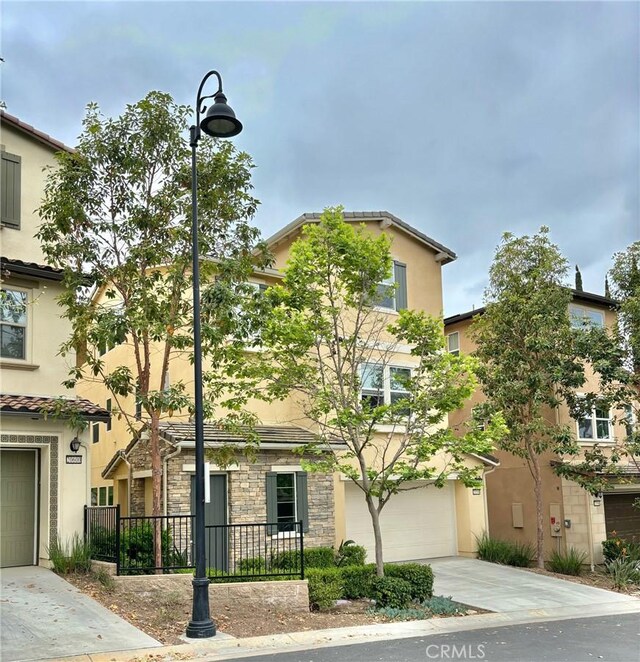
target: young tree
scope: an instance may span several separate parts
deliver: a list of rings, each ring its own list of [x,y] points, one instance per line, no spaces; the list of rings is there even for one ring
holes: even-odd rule
[[[60,299],[73,330],[61,352],[86,347],[82,364],[73,371],[67,385],[72,388],[79,380],[99,380],[108,388],[116,404],[114,413],[125,418],[132,436],[148,429],[152,467],[153,515],[161,514],[161,460],[159,442],[159,420],[191,405],[186,384],[177,381],[167,385],[168,366],[175,355],[192,353],[192,338],[190,202],[190,150],[187,138],[190,108],[176,104],[168,94],[152,91],[143,100],[128,106],[119,118],[104,118],[96,104],[89,104],[75,153],[57,153],[57,168],[50,170],[40,211],[43,222],[38,234],[49,263],[64,269],[65,293]],[[259,232],[249,224],[259,202],[251,196],[251,158],[230,143],[205,139],[200,147],[198,200],[202,265],[203,299],[215,272],[233,272],[235,280],[241,280],[262,257],[254,252]],[[124,342],[130,348],[123,363],[107,370],[102,353]],[[135,414],[138,406],[146,416],[143,425]],[[156,544],[156,561],[162,551]],[[208,323],[215,323],[209,310]]]
[[[476,357],[480,360],[479,378],[490,409],[502,412],[509,432],[498,444],[501,449],[525,460],[533,479],[537,521],[536,549],[538,566],[544,567],[543,551],[545,524],[543,510],[543,456],[558,454],[570,458],[580,455],[572,430],[558,424],[555,413],[564,402],[576,417],[592,408],[597,400],[606,396],[604,387],[578,398],[576,389],[585,389],[585,362],[590,360],[595,370],[605,372],[610,384],[618,373],[608,349],[605,332],[596,329],[572,330],[568,310],[572,294],[566,284],[568,269],[567,261],[548,237],[548,228],[542,227],[537,235],[518,237],[506,232],[496,252],[489,276],[489,285],[485,293],[486,311],[474,321],[472,333],[477,344]],[[596,448],[590,459],[594,465],[597,456],[600,469],[610,461]],[[595,489],[595,473],[591,472],[581,482],[586,488]]]
[[[341,208],[327,209],[318,224],[305,226],[302,238],[293,244],[282,285],[267,291],[273,309],[264,326],[261,342],[267,350],[262,357],[275,371],[277,388],[293,389],[304,415],[318,431],[318,444],[303,449],[323,458],[305,464],[311,470],[338,471],[356,484],[366,502],[374,532],[377,575],[383,576],[382,534],[379,515],[392,496],[409,487],[409,481],[431,481],[440,488],[453,471],[468,486],[479,484],[479,470],[466,465],[464,454],[490,452],[493,439],[502,433],[501,417],[494,417],[487,432],[472,424],[466,434],[458,438],[445,425],[448,413],[460,407],[475,389],[474,359],[445,352],[442,321],[419,311],[404,310],[392,318],[375,305],[390,295],[389,288],[381,284],[393,273],[388,235],[373,236],[362,226],[356,227],[344,221]],[[410,348],[411,368],[395,368],[402,345]],[[344,445],[344,451],[337,451],[325,441],[338,438]],[[384,397],[385,381],[392,392],[390,399]]]
[[[582,275],[578,266],[577,264],[575,267],[575,289],[580,292],[583,291],[583,284]]]

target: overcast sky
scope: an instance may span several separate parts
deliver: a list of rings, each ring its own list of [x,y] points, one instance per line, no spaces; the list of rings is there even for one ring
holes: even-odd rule
[[[212,67],[222,72],[228,99],[246,128],[235,142],[255,159],[254,191],[262,203],[255,220],[265,237],[303,213],[341,203],[348,210],[388,210],[455,251],[459,260],[444,267],[445,314],[450,315],[481,305],[488,267],[502,232],[531,233],[545,223],[568,260],[582,269],[585,289],[600,293],[612,254],[640,238],[640,3],[456,3],[86,2],[14,2],[2,1],[2,97],[10,113],[73,146],[88,102],[96,100],[107,114],[115,114],[153,89],[170,92],[179,102],[192,104],[201,77]]]

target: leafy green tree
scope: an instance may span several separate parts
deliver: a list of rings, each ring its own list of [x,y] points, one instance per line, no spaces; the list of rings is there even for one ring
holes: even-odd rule
[[[159,420],[192,406],[187,384],[177,381],[167,384],[170,361],[177,356],[192,356],[191,249],[190,147],[187,139],[190,108],[176,104],[168,94],[152,92],[139,102],[129,105],[118,118],[105,118],[96,104],[89,104],[75,153],[58,152],[56,168],[50,170],[40,211],[43,222],[38,234],[49,263],[64,270],[65,291],[60,300],[73,332],[61,350],[63,354],[80,349],[80,358],[66,385],[73,388],[80,380],[99,380],[109,390],[115,403],[114,414],[125,419],[131,433],[138,436],[143,428],[148,430],[152,468],[154,516],[161,514],[161,460],[159,442]],[[228,142],[203,139],[199,153],[198,192],[201,260],[202,297],[208,299],[215,275],[222,275],[221,282],[242,282],[265,257],[257,250],[258,232],[250,223],[259,202],[251,195],[251,158]],[[216,312],[209,307],[204,310],[206,340],[210,347],[220,338],[210,328],[229,316],[227,307]],[[107,368],[104,353],[122,343],[128,347],[121,364]],[[218,378],[226,382],[223,357],[219,356]],[[136,414],[136,407],[142,411],[143,423]],[[234,305],[233,295],[222,299]]]
[[[614,299],[619,302],[618,323],[620,338],[627,356],[627,365],[637,378],[637,384],[640,393],[640,241],[631,244],[625,251],[617,253],[613,256],[614,264],[609,272],[611,292]]]
[[[504,432],[500,416],[493,417],[488,431],[471,424],[466,434],[458,437],[445,425],[448,413],[459,408],[475,389],[474,359],[445,352],[442,321],[420,311],[404,310],[392,317],[375,305],[390,295],[389,288],[382,285],[393,273],[389,238],[384,233],[374,237],[364,226],[355,227],[343,220],[342,208],[326,209],[319,223],[305,226],[302,237],[293,244],[282,284],[267,291],[272,308],[264,324],[261,342],[265,350],[259,357],[275,371],[273,385],[293,391],[302,411],[318,432],[318,443],[303,449],[318,458],[304,463],[311,470],[340,472],[360,488],[370,514],[375,542],[375,558],[378,576],[384,575],[380,513],[391,498],[417,480],[432,481],[439,488],[454,471],[467,486],[480,484],[479,470],[468,468],[464,454],[490,452],[493,440]],[[412,365],[411,369],[395,367],[402,348],[410,348],[410,357],[405,352],[400,358]],[[328,444],[332,439],[343,443],[342,451]],[[435,469],[436,455],[443,458],[443,466]]]
[[[543,226],[537,235],[517,237],[507,232],[496,252],[489,276],[489,285],[485,293],[486,310],[473,324],[472,331],[477,347],[475,354],[481,363],[478,373],[489,410],[502,411],[509,433],[498,443],[501,449],[525,460],[534,482],[537,532],[536,541],[538,567],[544,567],[543,549],[546,526],[543,511],[543,462],[556,455],[565,458],[556,471],[575,480],[592,492],[602,488],[598,473],[616,462],[620,455],[604,453],[596,444],[582,456],[572,428],[558,424],[556,413],[564,403],[576,419],[590,411],[598,401],[607,407],[617,396],[616,387],[621,376],[619,355],[607,330],[594,328],[572,329],[568,312],[572,294],[566,283],[568,272],[568,262],[548,237],[549,229]],[[576,393],[586,389],[585,366],[589,362],[598,377],[599,387],[592,392]]]

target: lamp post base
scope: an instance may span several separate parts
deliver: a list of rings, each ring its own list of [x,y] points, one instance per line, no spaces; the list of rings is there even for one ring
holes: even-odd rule
[[[193,585],[193,605],[192,618],[188,624],[186,630],[186,636],[190,638],[209,638],[216,635],[216,627],[214,621],[211,619],[209,609],[209,580],[206,578],[194,578],[192,583]]]

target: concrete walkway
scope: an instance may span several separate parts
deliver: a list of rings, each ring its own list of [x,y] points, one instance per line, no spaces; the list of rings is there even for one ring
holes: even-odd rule
[[[449,557],[428,560],[434,571],[434,594],[448,596],[461,603],[499,613],[529,610],[571,607],[580,607],[610,604],[640,603],[638,598],[573,582],[533,573],[525,570],[462,557]]]
[[[85,595],[51,571],[44,568],[32,567],[4,568],[0,573],[1,582],[0,605],[0,659],[4,662],[47,659],[99,652],[157,647],[161,644]]]

